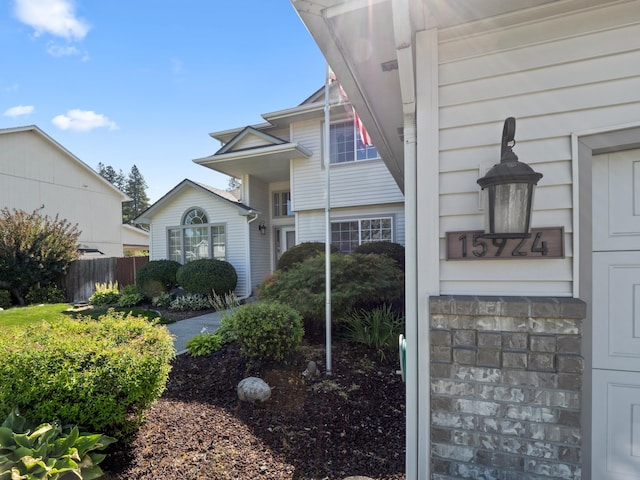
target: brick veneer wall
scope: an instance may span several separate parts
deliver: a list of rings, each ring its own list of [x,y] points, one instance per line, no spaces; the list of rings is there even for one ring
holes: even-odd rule
[[[581,478],[581,407],[583,359],[581,349],[582,321],[586,314],[586,307],[583,301],[567,298],[442,296],[430,298],[431,328],[431,406],[432,480],[467,479],[524,480],[577,479]]]

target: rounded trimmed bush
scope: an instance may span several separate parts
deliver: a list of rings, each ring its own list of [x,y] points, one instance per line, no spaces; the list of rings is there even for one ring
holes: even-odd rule
[[[377,241],[373,242],[369,242],[359,245],[354,251],[354,253],[365,254],[371,254],[384,255],[394,260],[399,268],[405,271],[405,247],[400,244],[388,241]]]
[[[176,276],[177,272],[182,265],[178,262],[171,260],[163,259],[150,261],[141,267],[136,274],[136,284],[141,292],[147,297],[151,299],[158,296],[163,293],[169,292],[176,284]]]
[[[301,315],[294,309],[286,305],[275,302],[259,302],[243,305],[231,316],[234,332],[248,356],[266,362],[280,362],[286,360],[295,354],[301,342],[304,332]]]
[[[172,337],[165,327],[153,325],[144,318],[111,311],[96,320],[86,317],[77,320],[62,316],[53,323],[42,322],[19,329],[9,329],[0,333],[0,349],[3,353],[3,360],[0,364],[0,417],[17,407],[26,418],[36,424],[58,420],[62,423],[73,423],[89,430],[120,438],[127,438],[142,421],[144,411],[158,399],[165,388],[171,361],[175,354]]]
[[[211,259],[198,259],[181,266],[176,275],[176,279],[179,285],[185,290],[190,293],[196,293],[207,295],[214,293],[218,295],[225,295],[235,290],[238,278],[235,268],[229,263],[223,260]]]
[[[321,242],[303,242],[288,249],[283,253],[278,261],[277,268],[279,270],[287,270],[296,264],[300,263],[309,258],[325,253],[325,243]],[[335,246],[331,244],[331,253],[338,253],[339,249]]]

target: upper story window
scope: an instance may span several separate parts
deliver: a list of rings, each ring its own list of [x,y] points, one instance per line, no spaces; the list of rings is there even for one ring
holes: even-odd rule
[[[279,192],[273,192],[273,217],[278,217],[289,216],[293,215],[291,208],[291,198],[290,191],[283,191]]]
[[[379,156],[376,148],[372,145],[366,145],[364,144],[353,120],[344,122],[330,124],[330,146],[331,164],[335,164],[368,159],[378,158]]]

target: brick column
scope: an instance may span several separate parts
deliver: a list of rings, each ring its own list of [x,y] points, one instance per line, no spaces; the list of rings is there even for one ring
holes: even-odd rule
[[[431,360],[431,406],[432,480],[469,479],[504,480],[581,479],[581,408],[583,359],[581,350],[582,322],[586,314],[586,305],[580,300],[568,298],[443,296],[430,298]]]

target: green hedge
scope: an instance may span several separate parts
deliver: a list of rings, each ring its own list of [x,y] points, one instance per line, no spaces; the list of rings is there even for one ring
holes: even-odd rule
[[[361,308],[371,308],[384,304],[392,304],[401,302],[404,296],[404,275],[392,259],[382,255],[342,254],[332,254],[331,259],[331,277],[332,295],[331,302],[332,320],[336,324],[353,310]],[[258,295],[261,300],[276,301],[290,306],[302,314],[304,321],[305,333],[316,334],[323,332],[325,321],[325,255],[321,254],[296,265],[285,271],[277,271],[259,286]]]
[[[277,266],[277,270],[287,270],[296,264],[298,264],[309,258],[325,253],[325,243],[321,242],[303,242],[288,249],[282,254],[278,261]],[[339,249],[334,245],[330,245],[331,253],[338,253]]]
[[[5,309],[7,309],[11,307],[11,296],[9,291],[4,289],[0,289],[0,308]]]
[[[199,259],[187,263],[178,270],[176,277],[178,284],[188,292],[196,294],[210,295],[214,293],[221,296],[229,293],[236,289],[238,277],[235,268],[229,263],[223,260],[211,259]]]
[[[3,353],[3,360],[0,364],[0,417],[4,416],[17,407],[24,416],[35,424],[50,422],[54,420],[76,424],[86,429],[121,438],[131,434],[142,420],[144,410],[159,398],[164,389],[175,352],[171,336],[165,327],[152,325],[145,319],[111,311],[96,321],[86,317],[76,320],[64,317],[51,323],[44,322],[21,329],[11,329],[0,334],[0,349]]]
[[[273,302],[259,302],[244,305],[234,312],[232,319],[234,331],[246,354],[250,357],[267,362],[281,362],[290,359],[297,350],[304,334],[302,318],[298,312],[286,305]]]
[[[373,242],[369,242],[359,245],[354,251],[354,253],[367,254],[373,254],[384,255],[394,260],[400,269],[405,270],[405,247],[400,244],[388,241],[377,241]]]
[[[141,292],[147,297],[151,299],[169,291],[177,284],[176,277],[177,272],[181,265],[180,263],[172,260],[163,259],[150,261],[141,267],[136,274],[136,284]]]

